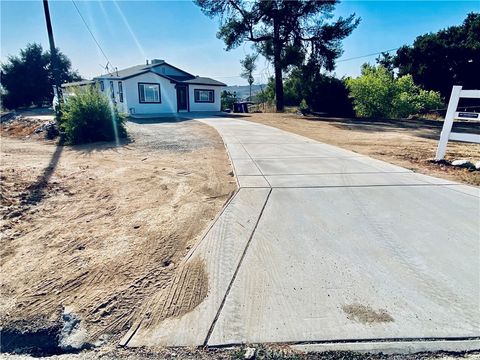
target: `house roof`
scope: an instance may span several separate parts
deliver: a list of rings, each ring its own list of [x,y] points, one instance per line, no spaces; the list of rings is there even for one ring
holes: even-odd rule
[[[227,86],[223,83],[210,78],[195,76],[187,72],[167,63],[161,59],[152,64],[148,64],[137,65],[127,68],[113,71],[107,74],[100,75],[95,77],[87,83],[91,83],[97,80],[101,79],[118,80],[123,80],[150,72],[167,79],[174,83],[182,83],[215,86]],[[167,65],[185,74],[186,75],[167,75],[160,72],[155,68],[161,65]],[[75,86],[79,86],[87,84],[83,82],[63,84],[62,87]]]
[[[209,78],[196,76],[195,78],[183,81],[182,82],[182,83],[197,84],[201,85],[220,86],[227,86],[227,85],[219,81]]]
[[[158,63],[154,64],[145,65],[147,64],[140,65],[137,65],[123,69],[110,72],[111,73],[104,74],[94,77],[94,79],[104,78],[113,79],[122,79],[142,74],[147,72],[151,70],[151,68],[155,67],[162,64],[163,63]]]

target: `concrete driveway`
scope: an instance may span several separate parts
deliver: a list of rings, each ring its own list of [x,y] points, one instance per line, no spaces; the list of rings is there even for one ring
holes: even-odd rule
[[[157,345],[178,346],[221,346],[240,343],[281,342],[309,349],[373,350],[407,352],[429,350],[462,350],[480,348],[480,192],[477,188],[414,173],[406,169],[263,125],[235,119],[213,118],[200,120],[217,129],[223,138],[231,158],[240,189],[216,220],[198,246],[192,250],[186,261],[199,258],[206,264],[209,278],[209,292],[205,300],[192,311],[178,318],[169,318],[154,326],[136,323],[121,342],[129,346]]]

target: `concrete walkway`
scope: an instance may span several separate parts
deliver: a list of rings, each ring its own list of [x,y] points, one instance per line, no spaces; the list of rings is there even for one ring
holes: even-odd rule
[[[281,342],[312,350],[370,350],[404,352],[431,350],[462,350],[480,348],[480,192],[477,188],[414,173],[406,169],[270,127],[236,119],[213,118],[200,120],[216,128],[223,138],[231,158],[240,189],[209,230],[197,248],[191,250],[187,260],[200,258],[206,265],[209,276],[209,292],[205,300],[192,311],[178,318],[167,319],[153,327],[136,323],[122,341],[129,346],[157,345],[178,346],[219,346],[244,343]]]

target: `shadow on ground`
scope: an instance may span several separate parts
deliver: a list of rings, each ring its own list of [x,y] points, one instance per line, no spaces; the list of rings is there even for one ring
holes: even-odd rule
[[[73,145],[69,146],[70,150],[77,152],[82,155],[91,153],[96,152],[100,152],[108,150],[116,151],[120,148],[128,145],[134,142],[133,138],[128,134],[127,137],[122,139],[119,139],[118,143],[114,141],[107,141],[95,142],[79,145]]]
[[[145,118],[133,118],[129,117],[127,121],[137,124],[146,124],[167,123],[175,123],[193,120],[192,118],[182,117],[177,117],[171,116],[173,117],[167,117]]]
[[[28,194],[26,194],[24,202],[27,205],[36,205],[41,202],[45,195],[45,191],[48,186],[51,177],[56,168],[60,158],[63,151],[63,145],[57,145],[48,165],[43,171],[43,173],[37,178],[36,182],[29,186],[27,189]]]
[[[441,131],[443,126],[443,121],[423,119],[374,119],[352,118],[318,117],[319,116],[304,116],[302,120],[314,122],[320,122],[324,121],[340,129],[351,130],[370,133],[394,131],[414,132],[416,136],[428,139],[438,140]],[[453,126],[452,131],[462,133],[467,133],[480,134],[480,122],[470,121],[455,121]]]

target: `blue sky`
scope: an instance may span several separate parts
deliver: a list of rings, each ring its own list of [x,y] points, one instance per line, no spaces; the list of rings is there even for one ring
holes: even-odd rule
[[[194,74],[216,78],[230,85],[247,83],[238,76],[240,70],[239,60],[251,50],[248,44],[232,51],[226,52],[222,41],[216,38],[218,22],[207,17],[190,1],[86,1],[76,0],[77,5],[101,46],[114,66],[122,68],[137,64],[144,63],[145,59],[160,58]],[[362,18],[362,22],[349,38],[344,41],[344,53],[341,59],[347,59],[401,46],[412,43],[416,36],[429,32],[434,32],[449,26],[461,24],[467,13],[480,11],[480,0],[470,1],[344,1],[338,5],[335,12],[338,17],[355,13]],[[50,1],[50,8],[56,44],[72,61],[73,67],[87,78],[100,74],[106,61],[96,46],[71,1]],[[10,1],[0,0],[1,22],[1,62],[10,54],[15,54],[29,42],[40,42],[47,50],[48,44],[42,1]],[[335,72],[337,76],[349,75],[358,76],[361,63],[368,61],[373,62],[376,56],[355,60],[338,62]],[[257,82],[264,82],[266,77],[272,73],[264,59],[258,61]]]

